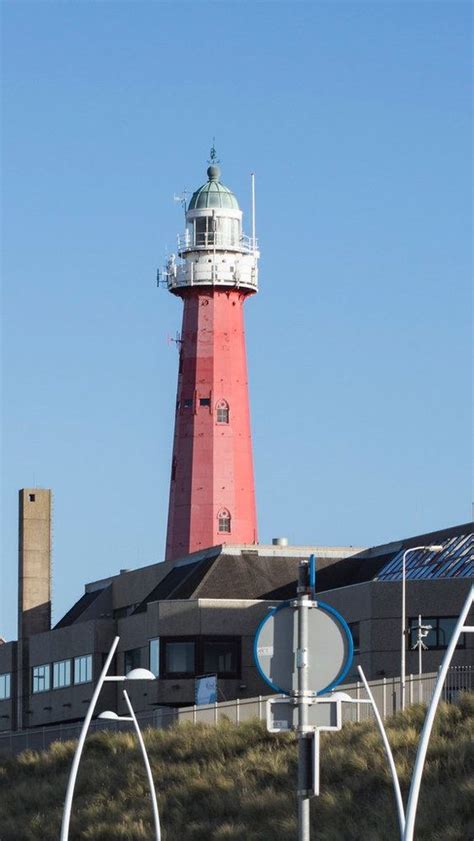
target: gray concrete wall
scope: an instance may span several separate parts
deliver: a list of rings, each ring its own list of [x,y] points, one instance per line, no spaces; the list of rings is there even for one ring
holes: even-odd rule
[[[124,670],[124,651],[140,647],[143,667],[149,668],[149,640],[158,637],[190,636],[194,637],[233,636],[241,638],[241,673],[238,679],[219,679],[220,700],[251,697],[268,692],[268,686],[260,677],[255,667],[253,656],[253,645],[255,632],[261,620],[276,603],[267,601],[198,599],[192,600],[154,602],[149,605],[147,612],[119,620],[118,629],[120,640],[117,658],[118,671]],[[194,702],[195,678],[161,677],[158,681],[127,686],[134,707],[141,712],[149,711],[157,706],[190,704]],[[119,712],[125,712],[124,704],[119,696]]]
[[[42,726],[54,723],[77,720],[83,718],[92,694],[93,688],[99,677],[105,657],[110,649],[115,633],[115,625],[112,620],[103,619],[86,622],[37,635],[30,640],[30,667],[28,693],[25,703],[25,714],[29,726]],[[93,682],[52,689],[52,664],[56,661],[71,659],[88,654],[93,654]],[[35,665],[51,664],[51,687],[49,691],[33,693],[31,670]],[[101,697],[101,709],[110,708],[115,710],[117,689],[115,685],[109,684],[104,687]],[[73,681],[73,663],[71,669]]]
[[[389,677],[400,675],[401,645],[401,611],[402,587],[401,582],[374,581],[317,594],[321,599],[336,608],[348,622],[360,622],[360,654],[356,656],[348,679],[357,679],[357,665],[361,664],[368,679],[375,679],[385,676]],[[407,581],[406,596],[406,607],[407,625],[410,617],[449,616],[458,616],[472,584],[471,579],[452,579]],[[474,661],[474,636],[467,634],[466,639],[466,648],[457,648],[453,660],[453,665],[472,665]],[[423,672],[437,671],[445,652],[443,648],[423,653]],[[418,670],[418,652],[406,650],[406,674],[416,674]]]
[[[18,599],[18,638],[21,639],[50,629],[51,617],[51,511],[52,495],[50,490],[33,488],[19,490],[19,576]]]

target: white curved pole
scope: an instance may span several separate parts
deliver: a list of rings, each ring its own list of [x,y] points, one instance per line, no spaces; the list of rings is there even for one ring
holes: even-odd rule
[[[98,698],[119,641],[120,637],[116,636],[113,642],[90,702],[82,727],[72,765],[66,792],[63,817],[61,828],[60,841],[68,841],[71,810],[75,784],[83,748],[87,733]]]
[[[406,817],[405,832],[402,841],[413,841],[415,823],[420,787],[428,745],[437,709],[446,677],[457,643],[462,632],[469,629],[463,627],[474,599],[474,588],[472,586],[460,615],[449,644],[445,654],[425,720],[417,752],[408,801]]]
[[[393,785],[397,808],[398,819],[400,831],[400,839],[403,839],[403,835],[405,827],[405,815],[403,802],[399,782],[398,776],[393,756],[384,725],[372,693],[361,666],[359,664],[358,670],[366,691],[371,702],[375,717],[377,723],[381,734],[390,769],[392,776]]]
[[[438,552],[443,549],[443,545],[428,545],[411,547],[404,551],[402,562],[402,605],[401,628],[401,668],[400,673],[401,677],[400,681],[401,711],[405,710],[406,702],[406,655],[407,639],[406,616],[406,564],[408,555],[413,552],[424,550],[434,552]]]
[[[122,690],[129,712],[134,724],[137,736],[141,749],[146,770],[149,784],[155,825],[156,841],[161,841],[161,831],[157,801],[153,778],[149,761],[144,742],[133,708],[126,690]]]

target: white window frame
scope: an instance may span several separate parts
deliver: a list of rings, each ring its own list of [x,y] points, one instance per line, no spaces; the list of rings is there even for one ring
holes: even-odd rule
[[[66,659],[64,660],[53,662],[53,689],[58,689],[67,687],[71,685],[71,659]]]
[[[92,682],[92,654],[86,654],[74,658],[74,684],[77,685],[84,684]],[[85,670],[85,676],[82,675]]]
[[[50,690],[51,682],[51,669],[50,664],[39,664],[32,667],[32,693],[36,694]],[[39,687],[41,680],[44,684],[40,687]],[[36,689],[35,686],[35,681],[36,683]]]

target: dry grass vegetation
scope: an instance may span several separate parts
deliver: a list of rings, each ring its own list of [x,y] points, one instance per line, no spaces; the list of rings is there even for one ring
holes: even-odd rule
[[[295,802],[296,748],[293,735],[269,735],[262,723],[255,721],[237,727],[225,721],[216,727],[182,725],[167,731],[148,730],[145,734],[157,789],[165,841],[294,841],[296,834]],[[339,733],[326,735],[322,742],[322,795],[311,802],[312,836],[319,841],[388,841],[398,839],[394,799],[379,736],[373,724],[348,725]],[[133,734],[100,733],[89,738],[79,773],[71,827],[71,841],[140,841],[153,838],[151,811],[144,772]],[[417,841],[471,841],[469,822],[474,800],[472,727],[474,715],[473,696],[465,696],[458,705],[444,706],[438,714],[423,785],[416,835]],[[0,764],[0,841],[58,841],[63,799],[75,744],[57,742],[45,753],[28,752]],[[405,796],[416,746],[425,711],[418,705],[391,720],[388,730]]]

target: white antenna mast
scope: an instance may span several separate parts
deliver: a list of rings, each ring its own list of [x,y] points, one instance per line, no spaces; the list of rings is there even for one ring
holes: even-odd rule
[[[255,251],[256,245],[256,228],[255,205],[255,173],[251,173],[251,185],[252,207],[252,246]]]
[[[179,203],[180,203],[183,209],[184,214],[186,217],[187,202],[187,198],[188,192],[186,187],[185,187],[181,195],[176,195],[176,193],[173,197],[174,202]]]

